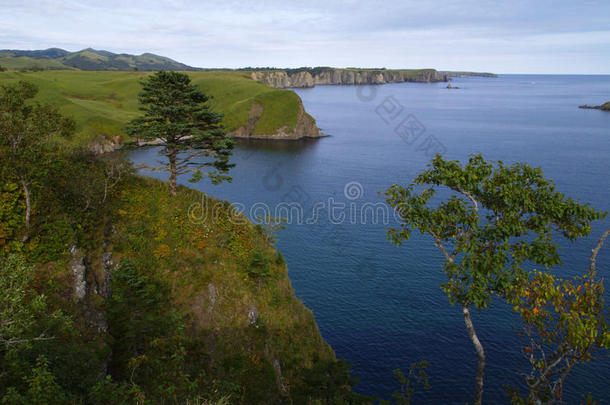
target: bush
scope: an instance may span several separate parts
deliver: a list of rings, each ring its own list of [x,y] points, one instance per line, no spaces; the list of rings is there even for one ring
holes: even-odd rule
[[[253,277],[266,278],[271,276],[271,260],[268,255],[263,249],[258,248],[253,250],[250,257],[250,262],[248,268],[248,272],[249,276]]]

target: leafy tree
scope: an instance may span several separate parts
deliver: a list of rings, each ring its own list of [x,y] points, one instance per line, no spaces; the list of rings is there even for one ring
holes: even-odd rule
[[[53,108],[47,105],[33,104],[29,102],[37,93],[37,87],[27,82],[21,81],[13,85],[1,85],[0,90],[0,150],[2,157],[0,169],[4,182],[15,181],[21,184],[26,201],[24,242],[28,240],[30,235],[30,223],[32,212],[32,204],[31,187],[36,178],[42,171],[40,167],[45,144],[54,136],[65,136],[73,132],[75,126],[73,121],[62,116]]]
[[[202,168],[211,167],[212,171],[205,173],[214,184],[232,179],[225,175],[233,165],[228,163],[234,143],[231,138],[227,137],[220,124],[223,115],[211,111],[206,102],[210,99],[194,85],[186,74],[170,71],[159,71],[141,82],[143,90],[138,97],[145,115],[132,121],[126,132],[148,141],[160,139],[164,145],[161,154],[167,157],[167,163],[155,170],[169,171],[169,189],[172,196],[176,195],[176,181],[178,174],[193,173],[192,181],[198,181],[203,177]]]
[[[12,254],[0,260],[0,303],[0,355],[12,349],[20,347],[29,347],[33,342],[52,339],[48,330],[53,329],[53,325],[60,327],[67,327],[70,323],[68,318],[59,311],[49,311],[46,298],[43,294],[39,294],[31,287],[35,272],[34,267],[28,264],[21,255]]]
[[[31,374],[26,378],[27,390],[22,394],[13,387],[10,387],[5,395],[1,398],[2,404],[21,405],[35,404],[46,405],[61,405],[69,403],[63,390],[57,383],[55,377],[49,369],[49,361],[43,356],[39,356],[36,361],[36,366],[31,370]]]
[[[492,295],[507,298],[515,284],[528,275],[523,267],[526,262],[549,267],[560,264],[559,247],[553,240],[555,233],[572,241],[591,232],[590,222],[606,215],[587,205],[580,204],[556,191],[554,183],[545,178],[541,169],[519,163],[507,166],[501,161],[494,164],[486,161],[479,154],[471,156],[467,164],[463,165],[457,161],[448,161],[437,155],[427,169],[415,178],[407,188],[394,184],[385,193],[389,204],[399,212],[402,223],[400,228],[392,228],[388,230],[389,239],[398,246],[410,238],[412,229],[431,236],[443,255],[447,282],[440,285],[451,303],[461,305],[467,331],[477,353],[478,367],[475,382],[475,403],[482,403],[484,383],[485,353],[474,327],[470,311],[471,307],[481,310],[489,306]],[[432,199],[441,188],[448,193],[449,197]],[[420,191],[416,191],[416,186],[428,186]]]
[[[592,359],[595,353],[603,349],[610,349],[610,328],[604,316],[604,289],[602,280],[596,280],[596,258],[610,230],[603,235],[591,253],[590,266],[584,276],[569,280],[563,280],[545,272],[533,271],[529,278],[516,283],[510,297],[516,311],[520,313],[525,325],[524,330],[528,341],[523,351],[531,366],[530,372],[524,376],[528,391],[527,401],[519,396],[517,390],[508,389],[514,403],[530,403],[547,404],[562,403],[562,393],[565,381],[573,368]]]

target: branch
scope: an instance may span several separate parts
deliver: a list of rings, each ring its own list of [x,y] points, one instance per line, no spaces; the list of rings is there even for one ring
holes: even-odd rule
[[[591,257],[590,260],[590,271],[593,273],[597,272],[596,271],[596,262],[597,256],[604,243],[605,239],[607,238],[610,233],[610,229],[608,229],[602,236],[599,240],[596,246],[592,251]]]
[[[442,243],[441,238],[431,231],[428,232],[433,236],[434,240],[435,238],[435,243],[440,249],[446,258],[447,262],[453,263],[456,254],[455,250],[450,256]]]
[[[463,191],[460,189],[458,189],[456,190],[470,199],[474,206],[475,210],[478,214],[478,204],[476,200],[474,198],[469,192]]]

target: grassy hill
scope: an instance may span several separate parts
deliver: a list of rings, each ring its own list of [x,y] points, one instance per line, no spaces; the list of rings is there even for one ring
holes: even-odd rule
[[[14,70],[35,69],[68,69],[91,70],[130,71],[136,70],[151,71],[163,69],[188,71],[197,69],[175,61],[169,58],[149,53],[145,53],[141,55],[117,54],[111,52],[89,48],[75,52],[70,52],[57,48],[52,48],[45,50],[35,50],[31,51],[19,50],[0,50],[0,65],[6,68]]]
[[[10,183],[0,185],[0,217],[17,219],[0,223],[0,273],[2,277],[12,270],[4,261],[6,254],[16,253],[25,256],[36,269],[28,288],[45,295],[47,307],[30,322],[44,330],[55,339],[36,341],[13,352],[0,352],[0,403],[7,404],[27,403],[112,405],[169,404],[208,404],[204,400],[230,399],[223,404],[318,404],[307,399],[332,395],[351,396],[345,383],[347,368],[343,368],[340,386],[326,390],[317,384],[331,387],[331,379],[338,376],[325,373],[341,365],[319,332],[311,312],[294,295],[283,258],[271,244],[266,230],[235,214],[229,203],[212,199],[198,191],[181,186],[177,197],[169,197],[165,182],[126,174],[105,200],[96,199],[97,187],[88,185],[104,176],[100,161],[56,161],[38,193],[45,199],[36,200],[32,239],[21,244],[23,205],[20,188]],[[43,388],[35,392],[27,388],[40,372],[35,366],[38,357],[45,356]],[[83,210],[84,201],[79,198],[83,191],[95,193],[93,209]],[[191,209],[204,201],[210,212]],[[41,401],[40,392],[54,396],[53,400]],[[60,310],[65,326],[54,324]],[[15,398],[18,391],[25,398]]]
[[[0,84],[9,83],[24,80],[34,83],[40,90],[38,100],[57,106],[63,114],[73,117],[77,123],[77,132],[72,142],[80,145],[112,139],[118,135],[125,140],[129,140],[122,129],[128,122],[140,114],[137,96],[141,89],[139,82],[149,73],[142,72],[58,71],[21,72],[11,71],[0,72]],[[226,71],[188,72],[192,80],[207,94],[212,96],[211,105],[213,109],[225,115],[223,123],[229,132],[247,123],[250,109],[254,103],[260,104],[265,112],[254,128],[254,134],[270,134],[285,126],[293,128],[296,124],[300,100],[294,92],[287,90],[278,90],[252,80],[246,72]]]

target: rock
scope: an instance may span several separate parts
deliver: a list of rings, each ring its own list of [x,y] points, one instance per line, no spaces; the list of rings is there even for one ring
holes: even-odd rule
[[[87,292],[86,277],[86,272],[85,257],[81,254],[76,246],[71,246],[70,253],[72,257],[70,264],[73,276],[74,294],[77,301],[82,301],[85,297]]]
[[[259,71],[251,73],[252,79],[266,84],[273,87],[282,89],[291,87],[296,88],[301,88],[312,87],[316,85],[341,85],[364,84],[378,84],[408,82],[440,82],[449,80],[449,74],[441,74],[433,69],[421,70],[415,77],[409,76],[406,71],[398,70],[365,70],[328,68],[321,70],[311,70],[311,72],[317,72],[313,75],[308,71],[304,70],[290,74],[290,75],[284,71]]]
[[[102,268],[104,275],[104,280],[101,285],[99,289],[99,294],[106,300],[110,298],[111,292],[111,277],[113,265],[114,265],[112,256],[112,252],[107,252],[102,254],[101,258],[102,262]]]
[[[217,291],[214,285],[215,284],[209,283],[207,288],[208,290],[208,301],[209,299],[208,313],[211,313],[214,307],[217,297]]]
[[[255,324],[257,324],[258,318],[258,313],[256,307],[252,304],[248,313],[247,320],[248,327],[249,326],[254,326],[259,327]]]
[[[273,366],[276,372],[276,383],[278,387],[278,388],[283,395],[287,395],[288,393],[288,389],[287,385],[286,385],[283,377],[279,360],[275,357],[273,361]]]
[[[314,80],[311,74],[307,71],[304,71],[293,74],[295,75],[290,76],[291,87],[306,88],[310,88],[314,86]]]

